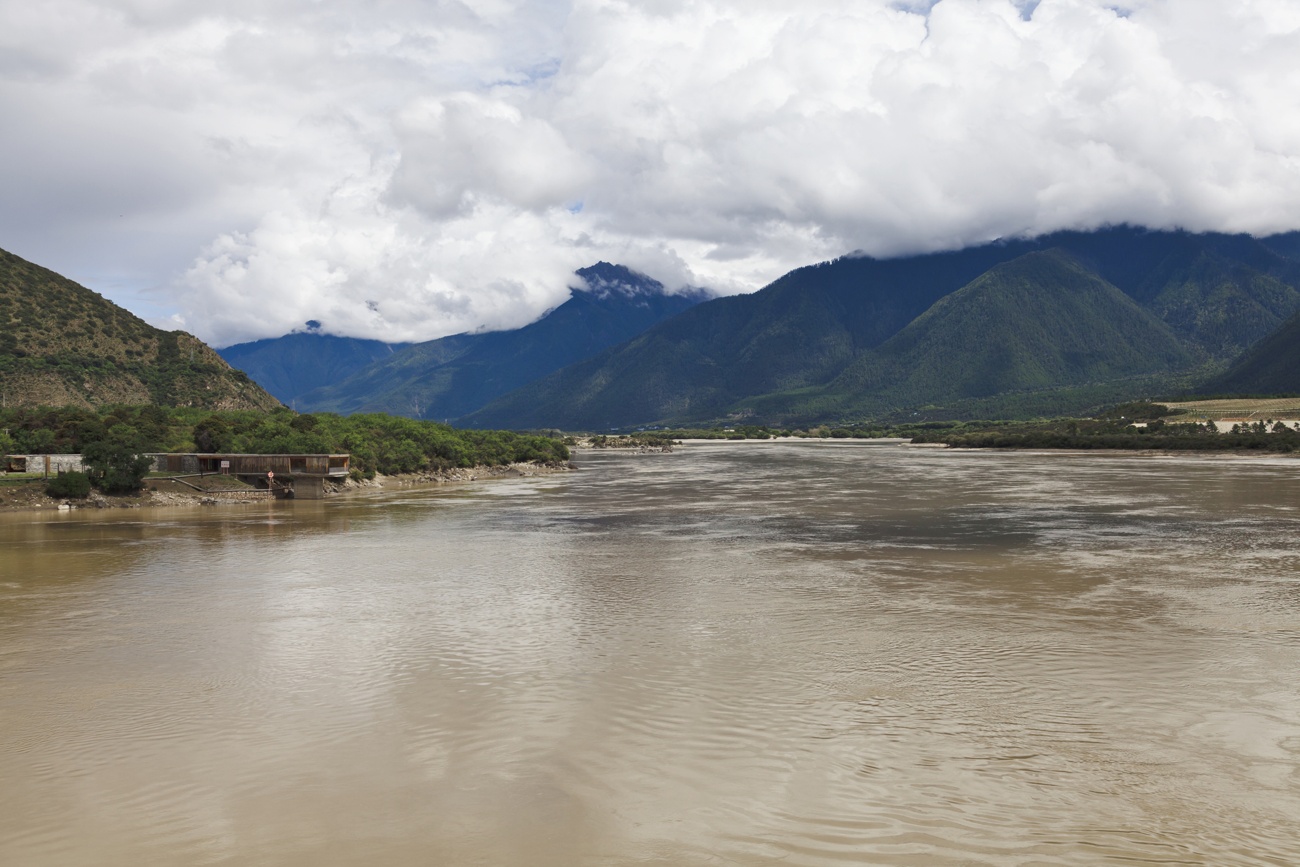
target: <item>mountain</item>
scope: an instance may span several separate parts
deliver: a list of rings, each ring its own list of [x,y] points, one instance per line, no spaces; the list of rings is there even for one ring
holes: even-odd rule
[[[781,418],[761,414],[797,404],[790,397],[800,390],[816,395],[868,353],[902,331],[940,299],[962,289],[993,268],[1032,253],[1058,250],[1083,270],[1121,292],[1149,317],[1159,320],[1180,343],[1185,373],[1203,364],[1224,364],[1242,347],[1266,335],[1300,307],[1300,265],[1248,236],[1153,231],[1119,226],[1094,232],[1061,232],[1035,239],[999,242],[965,250],[884,260],[853,256],[793,271],[756,293],[708,302],[649,330],[630,341],[503,397],[463,421],[478,426],[543,427],[598,429],[658,423],[701,422],[733,417]],[[929,404],[933,395],[901,386],[889,391],[903,406]],[[959,377],[966,362],[961,352],[948,354],[949,371],[940,378]],[[853,397],[837,392],[834,403],[846,406],[873,403],[866,391]],[[1059,370],[1051,359],[1043,359],[1044,370]],[[1110,340],[1110,332],[1096,335],[1102,344]],[[1073,374],[1053,388],[1077,380]]]
[[[494,403],[463,421],[479,427],[499,423],[520,427],[557,426],[578,429],[597,429],[671,419],[707,419],[721,417],[743,398],[820,383],[834,376],[863,351],[887,339],[938,300],[1000,262],[1034,249],[1028,242],[1012,242],[967,250],[893,260],[849,257],[794,270],[755,294],[717,299],[701,304],[590,360],[564,370]]]
[[[370,363],[387,357],[409,345],[404,343],[390,344],[379,341],[335,336],[320,333],[318,323],[309,322],[307,331],[293,333],[280,337],[233,345],[217,351],[231,366],[246,373],[257,383],[286,405],[293,406],[299,396],[316,388],[341,381]]]
[[[272,409],[279,403],[240,372],[232,369],[215,351],[188,333],[162,331],[69,279],[0,249],[0,391],[7,406],[94,406],[117,403],[232,409]]]
[[[1290,259],[1300,260],[1300,230],[1263,237],[1260,242],[1271,250]]]
[[[1153,231],[1121,227],[1092,232],[1060,232],[1037,239],[1037,249],[1061,248],[1155,314],[1184,339],[1207,356],[1225,362],[1272,331],[1300,307],[1300,263],[1247,235]],[[1284,247],[1281,235],[1272,239]]]
[[[1300,314],[1291,318],[1273,333],[1253,346],[1220,377],[1214,378],[1199,390],[1204,394],[1281,395],[1300,394]]]
[[[945,297],[881,346],[865,352],[825,387],[783,402],[778,395],[758,403],[762,410],[808,415],[813,406],[823,410],[834,407],[841,413],[870,413],[920,400],[947,403],[1013,393],[1117,381],[1185,369],[1195,364],[1195,357],[1170,327],[1060,249],[1031,253],[990,269],[970,284]]]
[[[571,289],[571,298],[532,324],[516,330],[452,336],[411,346],[364,367],[345,380],[298,397],[299,410],[342,412],[378,411],[431,419],[454,419],[478,409],[495,398],[569,364],[585,359],[699,303],[708,295],[699,291],[668,295],[661,283],[624,267],[602,262],[577,272],[585,285]]]

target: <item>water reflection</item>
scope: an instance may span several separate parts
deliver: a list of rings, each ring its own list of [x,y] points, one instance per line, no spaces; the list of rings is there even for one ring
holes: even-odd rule
[[[1293,683],[1300,647],[1295,534],[1300,514],[1294,461],[960,453],[861,444],[700,445],[668,456],[589,455],[577,474],[340,501],[0,522],[0,855],[6,863],[524,864],[1069,864],[1140,860],[1198,864],[1283,864],[1300,860],[1300,702]]]

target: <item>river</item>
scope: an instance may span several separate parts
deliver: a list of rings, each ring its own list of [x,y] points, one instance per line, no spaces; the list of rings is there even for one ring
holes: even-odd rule
[[[8,865],[664,865],[1069,865],[1094,864],[1297,865],[1300,846],[1300,461],[1278,458],[964,452],[857,443],[693,443],[672,454],[581,453],[578,473],[330,499],[211,508],[0,515],[0,863]]]

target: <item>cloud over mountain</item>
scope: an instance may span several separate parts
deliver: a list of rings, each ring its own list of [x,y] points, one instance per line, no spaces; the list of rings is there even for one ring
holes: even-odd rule
[[[599,259],[621,262],[672,284],[710,285],[727,292],[757,288],[795,265],[860,249],[877,256],[949,248],[1000,237],[1117,222],[1263,233],[1300,227],[1300,8],[1286,0],[1094,0],[886,2],[882,0],[641,0],[319,3],[296,0],[202,4],[188,0],[54,0],[48,4],[0,4],[0,112],[21,120],[0,137],[0,236],[9,248],[49,263],[110,294],[155,289],[153,304],[176,311],[186,328],[218,342],[281,334],[309,318],[335,333],[392,340],[425,339],[476,327],[517,327],[565,298],[568,274]]]

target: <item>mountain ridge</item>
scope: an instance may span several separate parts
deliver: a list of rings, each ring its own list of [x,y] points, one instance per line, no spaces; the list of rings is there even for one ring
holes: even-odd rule
[[[1000,242],[955,252],[887,260],[851,256],[794,270],[756,293],[708,302],[654,327],[625,344],[539,380],[528,388],[502,397],[461,421],[477,426],[600,428],[744,418],[774,395],[823,389],[857,358],[892,337],[936,303],[995,266],[1030,253],[1060,248],[1082,267],[1114,287],[1175,333],[1188,356],[1180,375],[1227,362],[1241,346],[1262,338],[1300,307],[1300,264],[1250,237],[1114,227],[1093,232],[1060,232],[1034,239]],[[930,399],[919,393],[899,398],[920,405]],[[1189,304],[1206,315],[1188,317]]]
[[[1200,393],[1217,395],[1232,394],[1253,395],[1276,394],[1300,394],[1300,314],[1296,314],[1274,332],[1252,346],[1220,376],[1210,380],[1199,389]]]
[[[583,285],[571,287],[570,298],[525,327],[505,331],[459,334],[411,346],[364,367],[341,382],[300,395],[297,406],[303,410],[344,412],[380,411],[422,418],[453,419],[474,411],[504,393],[523,386],[541,376],[627,340],[664,319],[692,307],[709,296],[703,289],[671,293],[659,282],[623,266],[600,262],[575,272]]]
[[[113,403],[204,407],[214,409],[272,409],[280,403],[241,373],[231,368],[212,348],[189,333],[161,331],[96,293],[56,273],[0,249],[0,389],[6,406],[99,406]]]
[[[892,338],[863,354],[823,388],[803,399],[823,396],[840,404],[840,412],[877,413],[905,403],[908,395],[924,395],[925,401],[948,403],[1142,377],[1188,368],[1196,359],[1168,326],[1110,283],[1083,267],[1074,257],[1059,248],[1031,253],[992,268],[968,285],[944,297]],[[771,413],[781,404],[775,394],[757,404]]]
[[[231,366],[243,371],[284,404],[292,406],[299,396],[320,387],[346,378],[370,363],[383,358],[411,344],[394,343],[324,334],[311,328],[275,338],[270,338],[238,344],[215,350]]]

